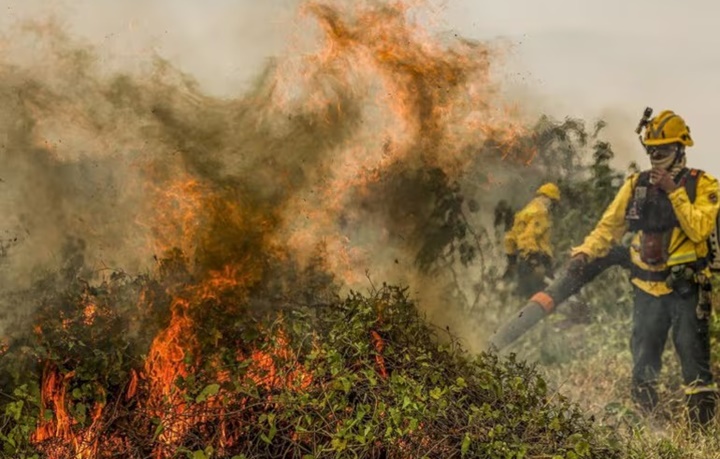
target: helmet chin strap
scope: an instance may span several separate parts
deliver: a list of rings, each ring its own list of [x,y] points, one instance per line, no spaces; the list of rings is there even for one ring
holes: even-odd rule
[[[667,170],[675,177],[685,166],[685,152],[683,148],[679,148],[675,155],[673,160],[671,164]]]

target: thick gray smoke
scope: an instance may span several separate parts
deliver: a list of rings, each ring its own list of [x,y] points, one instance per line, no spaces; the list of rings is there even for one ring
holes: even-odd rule
[[[127,72],[107,67],[95,48],[79,44],[54,22],[32,23],[10,37],[16,48],[0,67],[0,153],[3,166],[0,208],[5,218],[2,231],[8,245],[0,280],[8,289],[25,288],[40,271],[55,270],[73,262],[85,266],[75,274],[90,278],[115,269],[135,272],[153,269],[154,257],[173,247],[180,247],[202,272],[245,261],[259,270],[260,259],[289,257],[306,264],[322,253],[322,266],[350,287],[368,287],[370,280],[412,283],[434,305],[445,311],[448,300],[436,287],[443,279],[422,277],[415,268],[416,255],[429,236],[427,223],[438,200],[438,176],[452,182],[487,163],[482,159],[526,160],[527,152],[515,145],[525,129],[504,109],[489,75],[496,48],[488,44],[434,37],[408,18],[406,5],[369,2],[339,4],[303,3],[298,18],[312,40],[287,45],[289,51],[270,61],[249,89],[232,98],[213,97],[203,92],[192,78],[163,60]],[[476,188],[485,209],[494,199],[489,191]],[[32,43],[35,50],[30,56],[20,52]],[[490,140],[494,148],[478,148]]]

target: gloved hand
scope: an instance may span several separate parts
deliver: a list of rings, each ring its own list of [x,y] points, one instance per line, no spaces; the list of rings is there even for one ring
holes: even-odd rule
[[[569,262],[568,271],[576,271],[581,272],[585,266],[589,261],[589,256],[584,253],[578,253],[572,257]]]
[[[509,280],[513,278],[515,274],[517,267],[517,255],[507,255],[507,266],[505,271],[502,277],[502,280]]]
[[[579,264],[586,264],[589,260],[589,256],[586,254],[581,252],[574,255],[571,259],[572,261]]]

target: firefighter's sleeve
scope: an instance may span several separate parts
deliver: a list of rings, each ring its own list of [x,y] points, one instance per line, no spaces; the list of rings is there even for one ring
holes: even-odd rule
[[[588,235],[580,246],[574,247],[571,251],[571,257],[581,252],[592,258],[604,257],[612,247],[618,244],[625,233],[627,228],[625,220],[625,212],[631,197],[633,188],[633,184],[636,174],[627,179],[603,214],[600,220],[592,232]]]
[[[720,191],[717,179],[703,172],[698,181],[695,202],[691,203],[684,187],[680,187],[668,194],[681,228],[691,241],[695,243],[700,243],[708,239],[714,229],[717,216],[720,205],[718,197]]]

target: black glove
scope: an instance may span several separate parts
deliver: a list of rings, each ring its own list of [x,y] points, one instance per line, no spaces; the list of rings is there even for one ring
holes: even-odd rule
[[[569,260],[567,268],[567,271],[572,273],[576,276],[581,276],[586,267],[589,262],[589,256],[584,253],[578,253]]]

